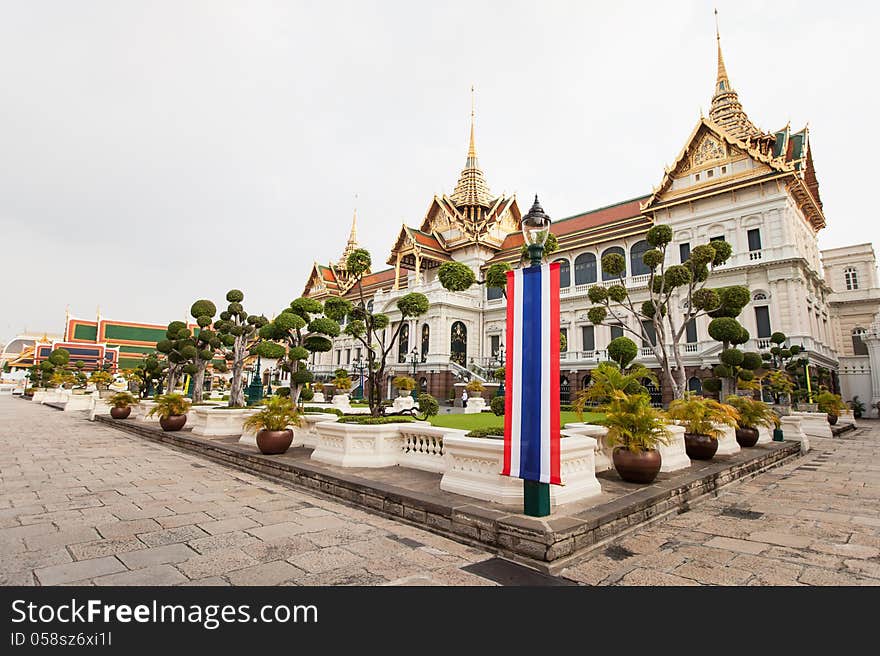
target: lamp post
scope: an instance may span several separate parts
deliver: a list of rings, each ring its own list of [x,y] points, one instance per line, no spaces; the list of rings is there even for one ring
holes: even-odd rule
[[[412,369],[412,379],[416,381],[417,369],[420,357],[418,351],[416,347],[414,347],[409,356],[410,361]],[[411,395],[414,400],[418,400],[418,395],[417,388],[415,388],[411,391]]]
[[[266,396],[270,396],[273,394],[271,385],[273,376],[275,371],[275,367],[269,367],[268,372],[269,373],[266,390]]]
[[[359,378],[359,390],[357,398],[359,400],[363,400],[364,396],[364,390],[363,386],[364,384],[363,376],[366,366],[363,356],[360,356],[352,362],[352,366],[357,373]]]
[[[261,358],[258,354],[258,358],[251,381],[247,389],[248,405],[253,405],[261,401],[263,397],[263,386],[261,380]]]
[[[530,210],[522,219],[522,232],[527,248],[531,267],[541,266],[545,245],[550,233],[551,218],[543,211],[536,194],[534,202]],[[542,483],[537,481],[523,480],[524,500],[524,514],[529,516],[542,517],[550,514],[550,488],[548,483]],[[532,435],[529,439],[540,439],[540,435]]]
[[[498,351],[496,355],[498,364],[498,367],[506,368],[505,353],[504,344],[499,345]],[[505,376],[502,376],[500,380],[497,395],[503,397],[505,394]]]

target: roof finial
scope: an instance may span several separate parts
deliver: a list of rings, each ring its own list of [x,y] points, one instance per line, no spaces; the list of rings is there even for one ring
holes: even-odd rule
[[[720,33],[718,21],[718,12],[715,8],[716,29],[717,51],[717,68],[716,95],[730,90],[730,85],[724,62],[723,56],[720,43]]]
[[[470,138],[468,154],[468,158],[476,158],[474,129],[475,117],[475,103],[474,84],[471,87],[471,98],[472,102],[471,115]]]
[[[348,242],[350,244],[357,244],[357,204],[358,194],[355,194],[355,205],[352,222],[350,234]]]

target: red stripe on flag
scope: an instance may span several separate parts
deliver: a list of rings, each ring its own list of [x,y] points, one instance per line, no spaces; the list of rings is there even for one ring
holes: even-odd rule
[[[550,479],[550,483],[561,485],[560,432],[560,290],[560,262],[550,264],[550,353]]]
[[[512,404],[508,399],[514,392],[512,387],[513,373],[512,359],[514,355],[514,272],[509,270],[506,274],[507,278],[506,293],[506,336],[505,359],[505,394],[504,445],[503,468],[502,475],[511,476],[511,450]]]

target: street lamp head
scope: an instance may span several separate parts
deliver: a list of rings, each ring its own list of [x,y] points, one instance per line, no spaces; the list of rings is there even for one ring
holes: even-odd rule
[[[543,247],[547,240],[550,231],[551,219],[543,210],[536,194],[534,202],[530,210],[522,219],[521,227],[526,244],[530,246],[538,246]]]

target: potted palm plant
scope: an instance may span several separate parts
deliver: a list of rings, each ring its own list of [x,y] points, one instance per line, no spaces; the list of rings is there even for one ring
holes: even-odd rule
[[[753,447],[758,442],[759,436],[758,428],[763,425],[769,429],[777,427],[780,422],[777,414],[765,403],[746,396],[732,395],[726,399],[727,404],[735,408],[738,414],[737,424],[735,432],[737,442],[743,447]]]
[[[828,423],[833,426],[837,423],[840,414],[847,408],[841,396],[828,391],[823,391],[816,397],[816,401],[819,411],[826,413]]]
[[[282,454],[287,451],[293,441],[293,431],[288,427],[294,425],[299,426],[299,412],[289,397],[274,396],[265,400],[260,410],[246,419],[242,425],[245,430],[256,431],[256,441],[260,452],[266,455]]]
[[[857,394],[850,402],[850,406],[853,413],[854,419],[861,419],[866,408],[865,404],[859,399]]]
[[[605,406],[605,418],[599,422],[608,428],[606,442],[614,449],[612,459],[616,470],[624,481],[646,484],[653,483],[662,465],[660,452],[655,448],[659,444],[668,444],[670,434],[666,427],[664,414],[651,406],[649,397],[642,394],[627,394],[621,391],[613,391],[610,402]]]
[[[689,394],[683,398],[672,401],[667,412],[669,418],[681,422],[685,428],[685,441],[686,453],[691,459],[710,460],[718,450],[718,438],[724,434],[724,430],[718,425],[736,426],[738,415],[737,411],[729,405],[700,396]]]
[[[131,412],[132,406],[137,405],[138,400],[134,395],[126,391],[113,394],[108,400],[111,406],[110,413],[112,418],[120,420],[128,418]]]
[[[400,397],[405,397],[410,396],[412,391],[416,388],[417,383],[413,377],[401,375],[394,378],[392,382],[393,386],[397,389]]]
[[[173,393],[156,396],[155,404],[148,412],[148,416],[158,415],[160,425],[164,431],[177,431],[183,428],[186,422],[187,418],[186,414],[190,406],[189,400],[181,394]]]

